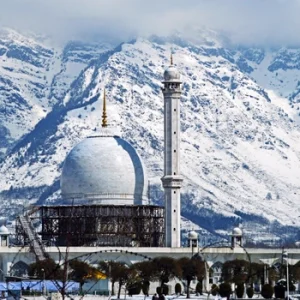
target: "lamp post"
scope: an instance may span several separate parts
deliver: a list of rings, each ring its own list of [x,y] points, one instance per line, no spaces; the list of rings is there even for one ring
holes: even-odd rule
[[[288,252],[286,251],[284,251],[282,255],[283,256],[283,260],[287,261],[286,262],[287,269],[286,273],[287,289],[287,300],[289,300],[289,277],[288,262]]]
[[[108,275],[107,279],[108,283],[108,300],[110,300],[112,295],[111,284],[111,260],[109,261],[110,260],[105,260],[106,266],[107,267],[106,272],[108,271]]]
[[[41,271],[43,272],[43,295],[47,294],[46,293],[45,278],[45,271],[42,267]]]
[[[111,299],[111,278],[110,280],[111,276],[111,262],[109,262],[109,299]]]

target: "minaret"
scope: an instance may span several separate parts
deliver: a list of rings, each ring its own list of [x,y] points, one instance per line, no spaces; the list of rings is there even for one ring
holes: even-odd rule
[[[171,54],[170,66],[165,71],[162,91],[164,98],[164,175],[161,180],[164,188],[165,200],[165,247],[181,247],[180,234],[181,202],[180,197],[180,190],[183,180],[180,174],[180,108],[181,86],[180,75],[177,69],[173,65],[173,58]]]

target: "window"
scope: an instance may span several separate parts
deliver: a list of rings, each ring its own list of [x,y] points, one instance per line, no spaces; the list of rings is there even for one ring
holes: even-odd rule
[[[1,239],[1,246],[7,246],[7,236],[2,236]]]

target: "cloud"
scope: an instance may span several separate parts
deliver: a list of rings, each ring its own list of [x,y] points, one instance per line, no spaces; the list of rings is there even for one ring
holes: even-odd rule
[[[153,0],[149,1],[141,0],[51,0],[47,1],[39,0],[2,0],[0,14],[0,25],[20,29],[31,30],[49,34],[58,39],[82,38],[93,39],[98,36],[103,36],[121,39],[126,39],[134,35],[155,34],[166,34],[173,30],[183,30],[192,26],[205,26],[212,29],[221,30],[228,33],[234,42],[250,44],[265,44],[269,45],[290,44],[295,45],[299,44],[298,32],[300,31],[300,19],[298,15],[300,7],[300,0],[171,0]]]

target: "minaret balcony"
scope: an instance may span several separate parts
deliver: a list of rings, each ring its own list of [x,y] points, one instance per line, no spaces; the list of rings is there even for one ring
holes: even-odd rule
[[[180,175],[165,175],[165,176],[161,178],[163,185],[164,188],[181,188],[183,180],[182,176]]]

